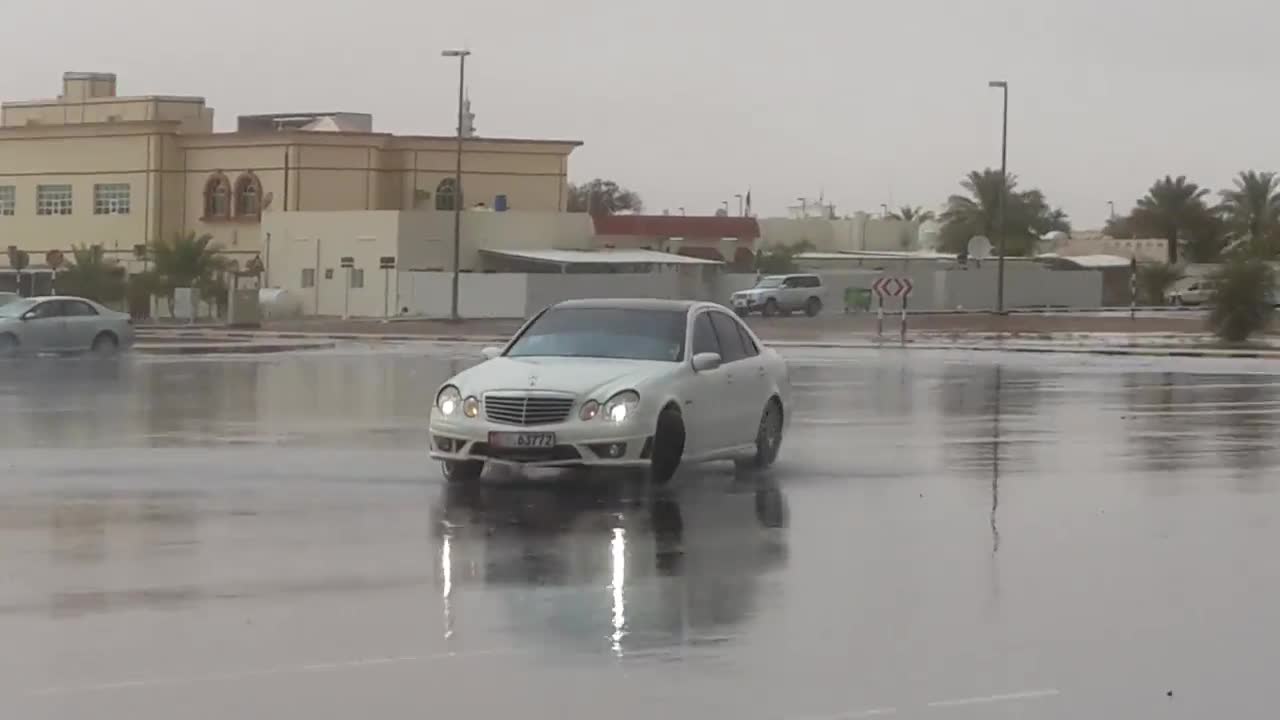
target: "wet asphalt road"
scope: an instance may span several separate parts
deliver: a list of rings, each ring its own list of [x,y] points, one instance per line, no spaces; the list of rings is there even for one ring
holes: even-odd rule
[[[331,352],[220,360],[53,361],[0,367],[0,717],[11,718],[551,718],[1140,718],[1275,718],[1272,677],[1280,655],[1271,627],[1280,586],[1277,570],[1280,382],[1263,362],[944,354],[791,352],[797,395],[794,424],[778,468],[762,478],[736,477],[728,466],[686,470],[668,494],[614,482],[570,484],[494,475],[478,489],[451,490],[423,454],[423,427],[433,389],[475,352],[409,346],[375,351],[354,345]]]

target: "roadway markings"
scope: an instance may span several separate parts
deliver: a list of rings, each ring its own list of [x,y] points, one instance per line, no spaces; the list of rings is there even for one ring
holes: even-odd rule
[[[317,663],[185,676],[144,678],[115,682],[42,688],[28,691],[29,696],[49,696],[103,692],[122,690],[243,680],[283,675],[341,671],[396,664],[436,662],[447,660],[521,654],[525,651],[511,649],[369,658],[323,663]]]
[[[1043,700],[1058,696],[1062,693],[1057,689],[1046,688],[992,695],[938,700],[926,703],[923,708],[913,709],[944,710],[983,705],[990,705],[1009,702]],[[795,717],[786,720],[857,720],[891,716],[910,711],[914,708],[901,708],[887,706],[841,712],[827,715]]]

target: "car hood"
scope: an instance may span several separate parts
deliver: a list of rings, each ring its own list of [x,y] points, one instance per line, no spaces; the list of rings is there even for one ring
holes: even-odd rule
[[[672,372],[679,367],[678,363],[655,361],[591,358],[536,357],[518,358],[499,357],[477,365],[457,375],[452,381],[464,395],[474,395],[497,390],[539,390],[569,392],[576,395],[604,400],[602,393],[611,394],[621,390],[634,388],[652,378]]]

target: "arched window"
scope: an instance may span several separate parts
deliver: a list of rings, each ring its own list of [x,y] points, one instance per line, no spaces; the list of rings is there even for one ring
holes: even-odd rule
[[[240,217],[258,217],[261,213],[261,184],[255,174],[250,172],[242,175],[236,180],[234,198],[235,216]]]
[[[454,202],[458,201],[456,184],[454,178],[446,178],[439,183],[436,190],[435,206],[437,210],[450,211],[454,210]]]
[[[221,173],[216,173],[208,179],[205,186],[204,197],[204,219],[227,219],[230,215],[231,186],[227,178]]]

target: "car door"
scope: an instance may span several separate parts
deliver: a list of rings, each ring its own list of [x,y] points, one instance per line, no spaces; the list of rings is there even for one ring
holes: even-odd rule
[[[99,329],[101,318],[96,309],[87,303],[79,300],[64,300],[61,305],[64,318],[64,330],[68,348],[72,350],[86,350],[90,348]]]
[[[63,351],[67,349],[67,341],[65,329],[65,319],[62,313],[62,300],[48,300],[35,305],[23,316],[22,341],[23,347],[30,351]]]
[[[731,392],[728,382],[729,369],[722,365],[716,369],[693,373],[683,397],[684,406],[683,411],[686,429],[685,456],[694,457],[713,452],[727,445],[727,431],[725,426],[730,420],[730,409],[726,400]],[[723,354],[708,311],[701,311],[695,315],[692,325],[689,358],[700,353]]]
[[[763,366],[759,358],[758,349],[747,345],[739,328],[740,322],[727,312],[709,311],[721,350],[728,392],[723,401],[728,413],[724,427],[723,448],[748,444],[754,442],[759,419],[766,401],[763,379]]]
[[[803,278],[798,276],[790,276],[784,282],[782,293],[783,298],[782,303],[785,310],[790,311],[796,310],[802,307],[804,302],[805,290],[802,286],[803,282]]]

